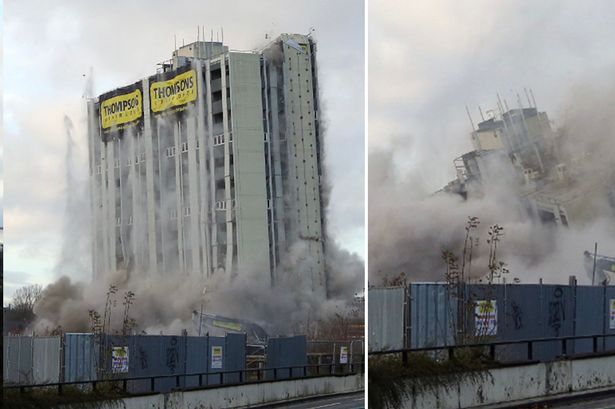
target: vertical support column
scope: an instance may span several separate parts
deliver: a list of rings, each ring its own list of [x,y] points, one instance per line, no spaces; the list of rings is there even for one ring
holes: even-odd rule
[[[199,231],[200,224],[194,221],[199,218],[199,204],[198,177],[196,159],[197,151],[196,147],[197,139],[197,117],[202,116],[199,111],[196,115],[188,116],[187,123],[188,163],[188,177],[189,191],[190,215],[191,222],[189,228],[191,252],[191,269],[190,274],[195,274],[201,271],[200,254],[201,245]],[[198,105],[192,109],[198,111]],[[200,80],[201,79],[197,79],[197,87]]]
[[[119,241],[123,267],[127,267],[127,262],[128,257],[126,244],[127,240],[125,234],[125,226],[127,223],[127,219],[124,212],[124,199],[126,198],[126,194],[124,191],[126,181],[122,179],[122,173],[123,157],[126,143],[124,142],[126,138],[132,138],[132,135],[124,135],[122,139],[118,138],[113,141],[114,150],[116,157],[114,163],[114,170],[116,161],[118,164],[117,177],[119,180],[119,186],[116,192],[116,197],[119,198],[119,222],[120,220],[119,229]],[[116,207],[116,213],[115,217],[118,218],[118,210]],[[117,144],[117,152],[115,152],[116,146]]]
[[[114,140],[110,139],[105,145],[107,161],[107,189],[107,202],[106,223],[108,227],[105,238],[108,242],[108,261],[107,271],[115,270],[117,269],[116,246],[116,220],[115,197],[116,193],[115,178],[115,169]]]
[[[296,184],[297,175],[294,145],[295,141],[294,134],[294,127],[290,116],[292,112],[292,107],[290,103],[289,84],[286,78],[286,74],[288,71],[288,63],[285,56],[282,66],[282,78],[278,80],[278,87],[281,80],[282,83],[284,98],[284,111],[286,148],[286,152],[282,153],[287,157],[287,167],[286,172],[282,175],[282,179],[287,181],[286,185],[288,188],[284,195],[287,206],[289,225],[286,234],[287,241],[288,239],[291,245],[299,236],[300,232],[299,219],[297,205],[297,191],[293,188]]]
[[[213,119],[212,106],[211,83],[211,66],[209,61],[207,61],[206,66],[207,98],[206,100],[208,109],[207,119],[208,127],[208,131],[206,139],[209,155],[209,177],[208,179],[210,187],[210,211],[211,223],[208,227],[211,231],[211,245],[212,259],[211,264],[212,268],[210,273],[218,267],[218,244],[217,233],[216,210],[216,198],[215,193],[216,189],[215,170],[213,135]],[[225,59],[222,56],[219,60],[222,68],[223,68]]]
[[[183,208],[182,204],[183,200],[182,195],[183,191],[182,187],[181,160],[182,153],[180,139],[180,122],[173,122],[173,130],[175,149],[176,153],[174,157],[175,161],[175,174],[176,212],[177,234],[177,251],[179,271],[183,273],[185,272],[183,245]]]
[[[138,145],[139,132],[135,130],[127,135],[131,138],[128,144],[128,157],[131,158],[120,166],[129,166],[127,174],[127,182],[131,190],[132,198],[131,203],[127,203],[126,206],[130,206],[132,211],[128,212],[132,218],[132,227],[127,227],[131,232],[130,237],[125,237],[130,246],[128,250],[133,259],[133,267],[135,271],[142,273],[141,267],[142,267],[140,250],[142,247],[142,239],[139,233],[140,227],[139,223],[142,213],[139,204],[139,179],[137,159],[139,150]],[[128,219],[125,222],[127,226],[130,222]]]
[[[233,269],[232,261],[233,257],[233,199],[231,191],[231,180],[232,174],[230,162],[231,147],[230,142],[231,136],[229,131],[228,122],[227,86],[226,67],[226,57],[221,61],[221,81],[222,107],[223,121],[224,143],[224,179],[225,183],[226,227],[226,251],[225,272],[230,273]],[[230,62],[229,67],[230,70]]]
[[[286,250],[286,238],[287,232],[285,231],[284,218],[285,214],[283,177],[281,163],[279,117],[278,94],[278,78],[277,67],[273,69],[267,69],[269,84],[269,98],[271,117],[270,129],[271,127],[270,141],[272,152],[272,165],[270,170],[273,178],[274,194],[272,198],[273,213],[275,218],[274,222],[276,233],[276,240],[274,243],[278,249],[277,257],[279,257],[279,252]],[[276,264],[273,274],[276,278],[278,274]]]
[[[211,103],[207,102],[207,109],[208,125],[206,129],[205,124],[205,119],[204,115],[205,111],[204,101],[206,93],[208,101],[211,99],[211,83],[209,67],[209,61],[207,61],[205,66],[206,72],[205,84],[203,81],[203,65],[199,61],[197,64],[197,104],[196,108],[197,114],[197,142],[199,145],[198,153],[199,161],[199,188],[200,190],[198,219],[201,245],[202,263],[201,272],[204,277],[208,277],[212,270],[210,257],[211,245],[209,236],[210,228],[208,206],[209,202],[208,179],[208,174],[206,156],[206,152],[213,151],[213,146],[210,146],[211,138],[211,123],[209,119],[211,116]]]
[[[268,180],[268,195],[267,200],[268,226],[270,238],[269,249],[271,260],[270,269],[271,283],[272,287],[276,282],[277,264],[278,255],[277,250],[276,214],[274,180],[275,176],[272,153],[272,145],[273,135],[271,127],[271,121],[270,117],[273,117],[270,110],[269,91],[269,82],[266,57],[263,57],[261,74],[264,85],[263,94],[264,92],[264,113],[266,126],[265,131],[266,151],[268,166],[267,165],[268,173],[266,176]]]
[[[156,229],[156,221],[155,216],[156,200],[154,190],[153,147],[152,138],[151,116],[150,109],[149,79],[145,78],[142,83],[143,95],[143,107],[144,125],[143,134],[145,153],[146,181],[146,198],[148,250],[149,272],[154,274],[158,273]],[[158,149],[158,156],[163,155]]]

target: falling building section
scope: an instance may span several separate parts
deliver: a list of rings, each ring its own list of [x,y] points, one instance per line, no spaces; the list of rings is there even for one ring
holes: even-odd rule
[[[572,134],[565,129],[553,130],[546,112],[539,112],[535,106],[508,109],[508,104],[500,101],[498,105],[500,114],[496,116],[491,110],[491,117],[482,120],[471,134],[474,150],[463,155],[454,161],[458,177],[442,189],[446,192],[459,194],[465,198],[484,195],[486,184],[493,186],[502,185],[512,200],[516,197],[536,220],[563,226],[574,224],[580,225],[602,217],[615,218],[615,159],[606,151],[601,150],[601,144],[589,144],[585,134]]]
[[[287,274],[301,281],[325,298],[327,290],[324,256],[324,230],[322,145],[319,122],[318,88],[316,79],[315,44],[309,36],[284,34],[260,51],[232,51],[220,42],[197,41],[177,49],[170,60],[161,64],[158,73],[131,85],[101,95],[89,103],[89,144],[93,229],[93,265],[95,278],[119,269],[149,275],[198,274],[205,278],[217,273],[234,275],[256,270],[273,285]]]

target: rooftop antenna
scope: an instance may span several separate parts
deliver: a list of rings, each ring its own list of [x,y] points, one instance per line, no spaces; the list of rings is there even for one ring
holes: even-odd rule
[[[502,117],[504,113],[504,109],[498,92],[497,95],[497,103],[498,109],[500,113],[500,114]]]
[[[175,56],[177,56],[177,39],[175,34],[174,36],[174,44]]]
[[[517,98],[519,107],[521,114],[523,129],[525,135],[528,141],[532,145],[539,164],[541,172],[545,171],[544,163],[541,156],[536,142],[534,137],[530,138],[529,129],[526,122],[521,99],[520,95],[518,93],[516,94]]]
[[[224,34],[223,27],[221,27],[221,42],[224,43]]]
[[[508,130],[508,126],[504,117],[504,107],[501,99],[499,93],[496,93],[498,102],[497,104],[504,127],[505,133],[504,131],[505,139],[506,143],[510,152],[513,152],[515,149],[510,140]]]
[[[201,41],[200,40],[200,26],[197,25],[197,42]]]
[[[473,132],[476,129],[474,125],[474,123],[471,116],[470,112],[468,108],[468,106],[466,106],[466,111],[472,127]]]
[[[537,107],[533,106],[532,105],[528,92],[527,88],[524,88],[524,92],[527,100],[528,101],[528,105],[529,107],[533,107],[535,108]]]
[[[210,40],[213,44],[213,29],[211,29],[211,40]]]
[[[537,107],[533,92],[533,91],[530,87],[529,91],[533,102],[535,108]]]
[[[478,108],[483,122],[484,120],[485,122],[485,116],[484,118],[483,112],[479,104]]]

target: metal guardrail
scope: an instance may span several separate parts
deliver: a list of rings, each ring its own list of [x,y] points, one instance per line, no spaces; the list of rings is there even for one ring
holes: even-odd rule
[[[370,351],[368,355],[373,356],[398,354],[402,354],[402,361],[405,366],[408,362],[408,355],[414,353],[418,353],[440,351],[447,351],[449,360],[455,359],[455,350],[482,348],[489,348],[489,357],[494,361],[496,354],[496,347],[500,346],[523,345],[527,345],[527,350],[526,361],[534,361],[534,345],[546,342],[560,342],[560,354],[557,356],[568,356],[568,342],[579,340],[592,340],[592,352],[584,353],[582,355],[594,354],[595,355],[611,351],[615,353],[615,348],[608,351],[605,350],[599,351],[599,339],[605,340],[611,337],[615,338],[615,334],[600,334],[598,335],[574,336],[561,337],[543,338],[487,342],[433,347],[413,348],[377,351]]]
[[[364,369],[364,362],[359,363],[315,365],[296,366],[272,368],[250,369],[233,370],[216,372],[188,373],[182,374],[102,379],[95,380],[40,384],[3,385],[4,390],[19,390],[21,394],[31,389],[56,389],[60,396],[63,392],[64,387],[81,385],[90,386],[95,392],[100,384],[116,384],[121,383],[121,390],[129,394],[129,382],[148,381],[150,386],[149,392],[156,393],[156,379],[175,379],[175,390],[184,390],[202,388],[212,388],[233,386],[266,382],[322,377],[327,376],[338,376],[362,373]],[[182,387],[182,378],[185,382],[187,377],[198,377],[198,386]],[[225,383],[225,375],[234,375],[238,373],[238,381]],[[209,382],[210,377],[218,378],[219,383]],[[268,374],[273,375],[268,378]]]

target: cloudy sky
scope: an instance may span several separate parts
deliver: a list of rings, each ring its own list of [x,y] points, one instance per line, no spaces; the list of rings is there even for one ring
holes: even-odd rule
[[[508,195],[501,201],[495,196],[461,205],[456,199],[431,196],[455,177],[453,159],[471,150],[470,133],[473,127],[466,111],[467,106],[475,124],[480,120],[479,105],[483,112],[496,109],[497,93],[513,108],[518,108],[517,92],[527,106],[523,88],[532,89],[539,110],[547,112],[554,128],[566,125],[580,142],[599,139],[615,145],[614,107],[615,95],[615,2],[608,0],[575,1],[571,0],[515,1],[457,0],[370,0],[368,6],[368,86],[369,96],[368,155],[369,259],[370,279],[376,283],[384,276],[404,271],[412,279],[428,280],[441,279],[442,267],[441,249],[455,247],[467,216],[474,215],[506,226],[505,260],[514,276],[533,283],[539,277],[563,283],[573,273],[583,282],[583,250],[592,248],[595,239],[602,254],[613,254],[615,243],[612,221],[576,224],[573,228],[546,236],[535,233],[542,231],[521,220],[515,220],[516,211],[505,206]]]
[[[156,64],[170,57],[176,36],[179,44],[196,40],[197,26],[204,26],[206,32],[224,30],[224,42],[233,49],[244,50],[258,48],[266,44],[265,36],[291,32],[306,33],[312,28],[317,42],[322,104],[327,125],[326,139],[327,163],[333,187],[328,223],[334,237],[342,246],[363,256],[364,242],[364,7],[361,1],[351,0],[290,2],[281,0],[212,2],[196,1],[108,1],[104,2],[11,0],[4,4],[4,147],[8,160],[5,166],[6,194],[4,198],[5,244],[4,303],[16,288],[31,283],[47,284],[57,277],[56,266],[60,252],[66,195],[66,133],[64,127],[65,114],[74,122],[78,154],[76,166],[85,179],[87,166],[83,93],[87,74],[92,67],[96,95],[155,73]],[[87,279],[90,273],[84,271],[79,279]]]
[[[509,104],[517,106],[517,92],[523,95],[523,88],[532,88],[539,109],[547,111],[556,126],[572,105],[570,95],[578,87],[613,87],[615,80],[615,3],[611,0],[594,0],[590,1],[560,0],[494,2],[487,0],[456,1],[452,0],[413,1],[393,0],[373,0],[368,3],[369,23],[369,125],[368,150],[384,150],[397,140],[394,156],[400,178],[412,177],[420,187],[428,191],[437,190],[454,177],[453,158],[470,150],[469,133],[472,129],[464,107],[469,106],[475,124],[480,117],[478,106],[484,111],[496,108],[496,93],[507,99]]]

